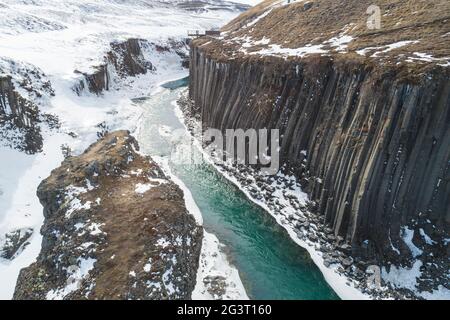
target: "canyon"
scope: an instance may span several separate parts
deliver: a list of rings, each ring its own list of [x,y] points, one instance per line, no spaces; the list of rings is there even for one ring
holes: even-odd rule
[[[449,251],[448,245],[450,220],[450,73],[444,58],[415,63],[389,49],[365,58],[359,42],[370,48],[383,48],[379,36],[387,43],[386,32],[361,34],[362,19],[347,14],[355,7],[364,7],[366,3],[337,6],[331,1],[313,1],[309,7],[300,2],[287,5],[274,1],[266,1],[223,27],[223,36],[201,38],[192,42],[191,53],[189,97],[192,101],[191,113],[200,120],[203,129],[278,129],[280,133],[280,155],[286,173],[294,174],[309,197],[308,209],[323,218],[323,225],[331,230],[334,237],[340,237],[351,247],[351,255],[372,264],[384,266],[413,266],[417,259],[428,266],[421,271],[434,275],[437,284],[447,284]],[[322,38],[330,37],[330,41],[309,42],[315,35],[304,33],[297,37],[281,31],[290,29],[290,19],[285,19],[287,15],[300,21],[298,28],[308,30],[320,20],[324,28],[330,24],[327,35],[320,34]],[[430,38],[425,37],[415,43],[408,34],[395,34],[396,30],[387,35],[400,44],[404,39],[405,47],[399,45],[401,52],[408,51],[408,42],[417,51],[421,43],[429,43]],[[449,42],[444,29],[434,29],[448,41],[436,44],[436,53]],[[425,275],[421,284],[428,290],[433,287]],[[402,5],[391,3],[391,11],[400,12]],[[429,24],[441,25],[440,21],[431,15]],[[299,49],[290,49],[293,41]],[[329,44],[333,42],[341,43],[337,47]],[[336,25],[336,16],[343,18]],[[326,15],[327,10],[335,15]],[[278,43],[286,47],[280,49]]]
[[[0,173],[0,293],[1,299],[11,299],[14,295],[18,299],[83,299],[90,290],[95,270],[105,270],[93,253],[96,245],[104,248],[103,236],[94,231],[91,247],[83,247],[74,233],[62,233],[71,240],[65,247],[52,232],[54,226],[68,231],[76,229],[74,220],[64,221],[65,214],[43,217],[43,206],[55,200],[56,190],[43,191],[38,195],[46,199],[41,203],[36,195],[41,182],[66,160],[82,155],[90,145],[118,130],[136,131],[143,111],[133,100],[150,94],[160,87],[160,83],[186,76],[187,49],[185,39],[186,29],[209,29],[228,21],[249,7],[238,3],[212,0],[186,4],[182,1],[133,1],[129,2],[101,1],[76,1],[61,2],[50,0],[23,2],[5,0],[0,2],[0,83],[0,160],[5,164]],[[161,283],[162,293],[135,292],[125,278],[131,269],[124,273],[114,293],[105,287],[96,292],[99,298],[111,298],[117,293],[123,298],[131,291],[136,299],[140,296],[156,299],[178,298],[246,297],[236,269],[229,265],[218,238],[199,227],[200,234],[196,249],[202,248],[201,257],[192,254],[194,278],[184,282],[182,290],[173,293]],[[176,191],[171,194],[180,200],[175,211],[183,217],[186,210],[197,213],[195,225],[201,225],[201,217],[186,189],[181,190],[170,183]],[[51,185],[64,195],[63,181]],[[64,255],[63,261],[54,260],[56,253]],[[84,206],[76,214],[89,215]],[[192,231],[197,230],[194,225],[187,223]],[[182,204],[183,194],[189,206]],[[216,292],[210,286],[217,286],[221,292]],[[144,238],[146,242],[151,243],[156,239]],[[193,291],[192,284],[198,284],[197,291]],[[23,269],[23,273],[18,284],[19,272]],[[143,270],[134,270],[138,277]],[[187,261],[177,255],[179,262]],[[92,208],[97,204],[90,199]]]
[[[36,262],[20,272],[13,299],[190,299],[195,286],[203,231],[186,209],[182,191],[167,178],[154,161],[138,154],[139,147],[135,139],[126,130],[107,134],[79,156],[67,158],[39,187],[37,193],[44,208],[45,221],[41,231],[44,237],[41,251]]]
[[[230,2],[213,0],[188,4],[177,0],[174,7],[164,1],[121,4],[102,1],[85,6],[71,0],[71,8],[87,19],[70,18],[63,7],[31,17],[24,13],[2,25],[0,67],[0,154],[15,170],[0,173],[0,277],[4,282],[0,297],[19,299],[314,299],[397,299],[448,298],[450,204],[450,60],[448,2],[380,0],[382,30],[368,29],[366,11],[372,1],[264,1],[253,8]],[[264,177],[261,166],[225,164],[215,165],[211,159],[196,165],[174,163],[185,147],[202,159],[205,146],[194,133],[196,129],[279,129],[280,172]],[[186,27],[209,30],[227,22],[219,33],[186,40]],[[26,9],[38,13],[50,0],[39,0]],[[372,288],[369,281],[374,273],[380,283]],[[121,11],[130,10],[131,21],[123,18]],[[87,34],[79,35],[80,25]]]

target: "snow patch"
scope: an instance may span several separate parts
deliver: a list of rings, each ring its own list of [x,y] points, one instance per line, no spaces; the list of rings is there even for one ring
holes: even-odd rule
[[[406,227],[402,227],[401,231],[401,235],[403,240],[410,250],[413,257],[421,256],[420,255],[424,252],[416,246],[414,244],[412,240],[413,240],[414,234],[414,230],[412,230],[405,226]]]
[[[409,289],[413,291],[417,291],[417,280],[421,275],[420,269],[423,265],[422,261],[418,260],[417,259],[411,268],[402,267],[390,266],[390,272],[387,271],[386,267],[383,267],[381,273],[383,280],[391,284],[396,288],[405,288]]]
[[[94,269],[94,265],[97,260],[92,258],[78,258],[78,266],[73,266],[73,268],[68,268],[71,270],[65,270],[69,276],[66,283],[65,287],[58,289],[51,290],[47,293],[46,298],[48,300],[61,300],[71,293],[79,289],[82,283],[88,276],[90,271]]]
[[[204,235],[200,257],[199,268],[197,274],[197,282],[192,295],[192,300],[212,300],[220,298],[224,300],[249,299],[241,282],[238,271],[235,267],[231,266],[227,260],[227,258],[220,248],[221,246],[216,236],[205,231],[204,230]],[[224,279],[225,294],[218,296],[208,285],[208,278]]]

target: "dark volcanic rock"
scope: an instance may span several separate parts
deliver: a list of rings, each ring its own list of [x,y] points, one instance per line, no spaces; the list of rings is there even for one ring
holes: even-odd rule
[[[450,92],[449,71],[438,68],[417,83],[395,78],[395,73],[377,74],[364,65],[332,61],[326,57],[306,59],[295,63],[276,58],[221,61],[210,59],[207,52],[194,45],[191,54],[191,67],[190,96],[199,108],[204,126],[224,130],[230,128],[280,128],[282,161],[288,164],[299,178],[310,177],[306,190],[314,202],[310,203],[309,209],[317,210],[336,234],[350,242],[355,253],[383,260],[392,249],[391,242],[400,248],[402,227],[420,216],[441,231],[441,240],[448,234],[450,214],[449,178],[450,172],[450,122],[446,121],[450,113]],[[305,168],[298,160],[302,150],[307,150],[308,160]],[[405,245],[403,257],[407,260],[412,256]],[[424,246],[424,240],[417,237],[414,241]],[[365,240],[370,240],[370,247],[363,244]],[[315,176],[323,177],[319,183]]]
[[[160,169],[150,158],[143,157],[136,152],[137,142],[125,130],[107,134],[79,156],[67,158],[39,187],[37,193],[44,208],[45,221],[41,231],[43,237],[42,248],[36,262],[21,271],[17,282],[14,299],[189,299],[195,285],[203,231],[186,209],[182,192]]]
[[[40,106],[47,105],[49,99],[54,95],[54,91],[48,78],[41,70],[32,65],[14,60],[3,58],[0,67],[0,144],[6,146],[25,152],[29,154],[33,154],[41,151],[43,146],[41,132],[41,125],[46,124],[50,129],[59,128],[59,120],[53,115],[44,113],[40,110]]]
[[[94,68],[94,72],[84,73],[75,70],[75,73],[80,73],[83,75],[83,79],[74,87],[74,91],[79,95],[86,89],[93,93],[99,94],[105,90],[109,90],[111,85],[111,72],[114,70],[119,77],[123,78],[129,76],[135,76],[139,74],[144,74],[154,69],[152,64],[144,58],[142,51],[142,45],[149,45],[145,40],[135,39],[132,38],[122,42],[114,42],[110,44],[111,48],[104,58],[104,63],[95,67]]]
[[[9,135],[17,129],[21,134],[13,138],[18,138],[18,141],[12,141],[13,147],[31,154],[38,152],[42,149],[42,138],[39,125],[39,110],[37,105],[21,96],[17,91],[10,77],[0,77],[0,139],[5,134],[5,139],[10,139]]]
[[[183,67],[188,67],[189,62],[188,59],[186,42],[180,41],[170,40],[167,47],[151,43],[143,39],[130,38],[125,41],[119,42],[112,42],[110,45],[111,49],[106,54],[103,59],[103,63],[93,67],[94,71],[90,72],[81,72],[75,69],[75,73],[82,75],[82,80],[72,88],[79,96],[85,89],[98,95],[105,91],[110,90],[114,80],[114,75],[120,79],[124,79],[128,77],[132,77],[156,70],[152,63],[148,59],[145,55],[145,51],[167,52],[172,50],[182,59],[181,63]]]
[[[10,260],[14,258],[20,252],[26,248],[29,243],[28,241],[33,233],[33,229],[29,228],[24,228],[26,229],[21,229],[10,232],[5,235],[5,239],[0,243],[0,257],[6,259]]]
[[[281,164],[286,172],[294,173],[311,200],[308,204],[308,220],[317,225],[329,225],[327,241],[335,242],[343,253],[381,266],[390,264],[411,267],[415,259],[437,263],[440,267],[433,271],[423,270],[422,279],[433,273],[434,289],[441,283],[448,289],[448,244],[450,225],[450,69],[434,61],[421,63],[405,63],[405,57],[414,53],[420,47],[404,47],[402,53],[390,52],[392,61],[364,58],[354,51],[360,42],[377,44],[383,35],[385,43],[392,43],[405,36],[404,29],[396,28],[383,33],[355,34],[348,52],[331,51],[324,55],[288,56],[274,56],[257,54],[262,46],[250,45],[243,50],[240,42],[229,40],[237,37],[257,40],[266,39],[285,48],[298,48],[312,43],[314,37],[324,40],[323,36],[329,28],[318,28],[316,20],[329,23],[330,30],[341,24],[349,25],[354,16],[344,9],[355,6],[362,7],[369,1],[346,2],[336,6],[336,1],[320,0],[306,11],[303,3],[275,8],[250,28],[241,27],[254,15],[243,14],[223,29],[230,32],[221,39],[200,38],[191,42],[190,82],[189,97],[196,106],[192,109],[202,121],[203,128],[228,129],[280,129]],[[440,35],[446,31],[437,18],[442,16],[442,11],[433,6],[432,10],[424,9],[420,19],[429,19],[430,29],[414,28],[414,34],[421,49],[427,46],[432,54],[449,49],[445,42],[429,47],[434,41],[430,34]],[[299,22],[304,31],[296,33],[284,32],[300,26],[292,24],[292,16],[303,17]],[[397,15],[402,15],[406,5],[414,1],[405,1],[394,6]],[[335,10],[333,15],[325,14],[326,9]],[[357,23],[358,28],[365,28],[365,24]],[[349,260],[342,260],[343,265],[349,265]],[[264,11],[262,5],[253,9]],[[438,1],[447,7],[449,2]],[[416,20],[406,22],[418,25]],[[338,22],[335,16],[343,16]],[[438,269],[446,271],[439,275]],[[423,289],[429,285],[418,285]]]

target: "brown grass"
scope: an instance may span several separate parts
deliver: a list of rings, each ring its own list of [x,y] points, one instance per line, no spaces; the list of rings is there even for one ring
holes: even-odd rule
[[[242,57],[243,53],[238,52],[239,45],[228,42],[232,39],[238,37],[250,37],[255,41],[260,40],[264,37],[271,39],[271,44],[278,44],[287,48],[296,48],[311,44],[320,44],[345,32],[355,38],[348,46],[348,54],[353,55],[353,59],[357,59],[355,51],[371,47],[382,47],[400,41],[419,40],[418,43],[408,45],[382,54],[378,57],[372,59],[387,64],[401,64],[416,52],[431,54],[434,58],[450,58],[450,1],[446,0],[344,0],[340,1],[332,0],[314,0],[311,8],[305,10],[304,6],[305,2],[301,2],[276,8],[268,15],[250,27],[244,27],[257,16],[261,15],[276,1],[268,0],[242,14],[227,25],[223,27],[222,31],[228,31],[222,41],[204,38],[194,41],[195,45],[210,43],[203,46],[208,53],[218,58],[224,59],[231,56]],[[372,4],[378,5],[381,10],[381,30],[371,30],[367,28],[368,15],[365,10]],[[247,51],[259,51],[262,46],[251,48]],[[344,55],[331,51],[330,55]]]

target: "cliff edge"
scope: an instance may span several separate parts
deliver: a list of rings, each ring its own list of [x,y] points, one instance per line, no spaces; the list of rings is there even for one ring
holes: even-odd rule
[[[203,234],[203,230],[185,208],[183,193],[176,184],[169,180],[152,160],[137,153],[138,145],[134,138],[125,130],[108,134],[92,145],[81,156],[69,157],[42,182],[37,192],[44,209],[45,220],[41,232],[43,236],[42,248],[36,262],[21,271],[13,299],[190,299],[195,286]]]

